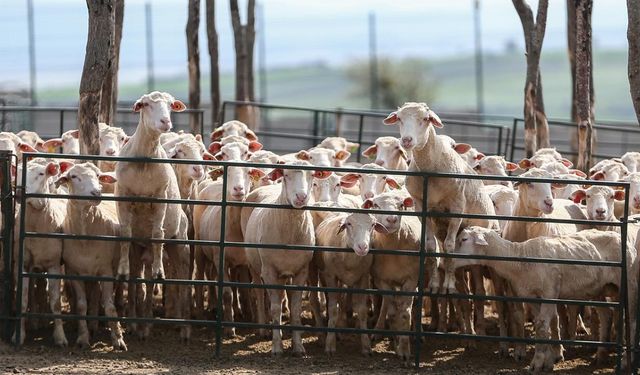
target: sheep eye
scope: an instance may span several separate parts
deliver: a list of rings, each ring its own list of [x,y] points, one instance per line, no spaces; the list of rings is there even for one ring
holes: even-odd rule
[[[314,158],[311,156],[309,156],[309,159],[312,160]]]
[[[592,197],[589,195],[586,196],[587,200],[588,199]]]
[[[313,187],[317,187],[318,186],[317,183],[314,182],[313,185]]]
[[[39,174],[40,176],[44,176],[44,172],[40,172]]]
[[[463,242],[467,241],[467,238],[461,238],[461,242]]]
[[[336,184],[335,187],[338,188],[342,185],[339,184]]]
[[[149,105],[149,103],[145,103],[147,102],[143,103],[144,108],[145,107],[148,107]]]
[[[72,179],[76,179],[78,177],[76,175],[72,175],[71,177]]]
[[[381,208],[376,204],[374,204],[373,207],[377,209]]]

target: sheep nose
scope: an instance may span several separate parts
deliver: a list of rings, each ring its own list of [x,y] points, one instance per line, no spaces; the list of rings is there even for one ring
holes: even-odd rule
[[[99,197],[101,196],[101,192],[98,190],[92,190],[90,194],[95,197]]]
[[[413,138],[411,137],[403,137],[402,139],[402,143],[403,147],[408,148],[410,148],[413,144]]]
[[[365,199],[370,199],[374,197],[374,193],[370,191],[364,194]]]
[[[105,151],[106,154],[110,156],[116,155],[115,154],[116,151],[113,149],[109,149]]]
[[[296,193],[296,198],[300,201],[305,201],[307,197],[307,194],[303,193]]]
[[[233,189],[234,191],[239,193],[243,192],[244,188],[243,186],[234,186]]]
[[[172,125],[170,118],[166,117],[161,119],[160,118],[160,122],[165,128],[170,129],[171,129]]]
[[[398,219],[396,216],[392,216],[394,217],[387,217],[386,220],[388,222],[391,224],[393,224],[397,223]]]
[[[634,198],[634,202],[636,203],[640,203],[640,196],[636,195]]]
[[[604,208],[599,208],[595,210],[596,212],[596,214],[600,215],[604,215],[606,211]]]
[[[369,247],[368,244],[359,244],[358,243],[357,248],[361,254],[367,252]]]
[[[378,166],[383,166],[384,164],[384,160],[378,159],[376,161],[375,159],[375,164],[380,165]]]

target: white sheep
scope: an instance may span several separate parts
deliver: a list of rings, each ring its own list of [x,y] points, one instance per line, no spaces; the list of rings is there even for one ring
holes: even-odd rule
[[[62,147],[62,154],[69,154],[78,155],[80,150],[79,141],[79,130],[75,129],[63,133],[60,138],[53,138],[45,141],[43,147],[47,152],[54,153],[56,148]]]
[[[408,166],[408,160],[409,158],[406,151],[401,146],[399,138],[388,136],[377,138],[374,144],[362,152],[362,155],[369,158],[375,158],[375,164],[391,170],[407,170]]]
[[[373,197],[385,191],[387,186],[388,186],[394,189],[400,189],[400,185],[395,177],[383,174],[371,174],[363,172],[364,173],[349,173],[342,176],[341,181],[342,186],[346,188],[353,188],[357,182],[359,186],[360,195],[363,200]],[[370,163],[362,166],[361,169],[367,169],[384,170],[387,169],[377,164]]]
[[[226,136],[232,135],[244,137],[250,140],[256,141],[258,138],[256,134],[245,124],[243,122],[235,120],[230,121],[226,122],[214,130],[211,134],[210,140],[213,142],[218,140]]]
[[[563,299],[589,299],[609,297],[615,299],[620,288],[620,272],[618,268],[579,266],[581,265],[503,262],[481,259],[455,259],[457,266],[461,267],[478,264],[488,266],[508,281],[517,296],[532,298]],[[621,240],[619,233],[608,231],[588,230],[573,234],[556,237],[540,237],[531,239],[523,243],[515,243],[501,238],[499,234],[488,229],[474,226],[464,229],[457,239],[457,252],[464,254],[475,255],[530,257],[603,261],[620,261]],[[553,330],[556,308],[554,304],[532,304],[535,317],[535,326],[536,338],[543,339],[560,338]],[[535,372],[552,370],[558,354],[549,344],[536,344],[535,354],[531,364],[531,370]],[[628,243],[627,250],[629,309],[636,312],[637,276],[637,257],[632,243]],[[635,320],[632,320],[631,331],[635,335]]]
[[[496,215],[507,216],[511,216],[518,201],[518,191],[510,187],[502,185],[485,185],[483,188],[493,202],[494,208]],[[501,230],[503,230],[509,220],[499,220]]]
[[[43,152],[47,150],[43,147],[45,142],[35,131],[22,130],[16,134],[24,143],[28,144],[38,151]]]
[[[639,172],[638,167],[640,163],[640,152],[627,152],[620,158],[621,162],[626,166],[630,173]]]
[[[360,145],[357,143],[348,141],[343,137],[326,137],[322,142],[317,145],[317,147],[331,149],[335,151],[345,150],[351,153],[357,152]]]
[[[66,200],[46,198],[27,198],[24,209],[25,219],[25,232],[52,233],[62,233],[62,225],[64,221]],[[26,238],[24,242],[23,253],[24,259],[22,272],[32,272],[38,270],[45,271],[49,274],[61,274],[62,250],[62,240],[51,238]],[[41,158],[37,158],[27,163],[25,193],[30,194],[49,194],[56,193],[52,188],[54,179],[58,174],[60,169],[57,163],[47,161]],[[53,314],[61,314],[60,279],[49,279],[48,284],[49,305]],[[61,319],[54,319],[53,341],[57,346],[68,346]],[[26,313],[29,302],[29,279],[24,278],[22,286],[22,313]],[[20,329],[20,346],[24,343],[26,333],[25,328],[25,318],[22,318],[16,330]],[[19,246],[16,240],[14,248],[14,259],[18,259]],[[15,232],[16,239],[20,230],[19,225],[15,225]],[[12,340],[15,342],[16,338],[15,332]]]
[[[518,165],[512,162],[508,162],[501,156],[492,155],[481,158],[475,168],[478,174],[483,175],[508,176],[507,171],[511,172],[518,169]],[[507,186],[512,186],[511,181],[501,180],[484,180],[484,185],[495,185],[497,184]]]
[[[590,169],[590,179],[595,180],[613,181],[617,181],[626,177],[629,173],[627,167],[623,164],[616,161],[609,160],[607,163],[603,163],[596,168]]]
[[[128,157],[166,158],[167,156],[159,141],[160,134],[172,130],[170,111],[182,112],[186,107],[181,101],[175,99],[169,94],[156,91],[142,96],[134,105],[134,111],[140,113],[140,120],[135,133],[121,150],[121,156]],[[188,219],[179,204],[154,203],[154,204],[117,201],[118,216],[122,229],[122,236],[161,239],[187,239]],[[116,196],[135,196],[172,199],[180,199],[180,194],[176,176],[172,166],[164,163],[149,163],[119,162],[116,167]],[[145,255],[145,259],[151,261],[151,270],[148,275],[155,278],[164,278],[163,247],[167,250],[172,278],[189,279],[189,251],[187,245],[151,243],[151,259]],[[129,275],[129,258],[130,242],[122,242],[120,260],[117,273],[120,277]],[[190,288],[186,286],[177,286],[180,296],[178,314],[185,317],[189,314]],[[135,314],[135,285],[131,284],[129,296],[130,306],[129,314]],[[187,341],[190,336],[190,326],[183,326],[181,330],[180,338]],[[148,292],[145,301],[145,314],[150,315],[151,296]],[[136,260],[140,259],[140,252],[135,251],[136,266],[133,273],[138,277],[141,267]],[[150,326],[146,325],[140,333],[143,337],[148,337]],[[177,289],[175,285],[169,285],[165,290]],[[142,251],[136,243],[135,249]]]
[[[269,178],[274,181],[282,178],[281,192],[271,203],[293,206],[293,209],[274,209],[258,208],[254,209],[246,224],[245,241],[249,243],[270,244],[315,245],[315,234],[311,214],[301,208],[307,204],[311,195],[311,187],[313,178],[329,177],[330,172],[320,171],[315,172],[276,168],[269,174]],[[307,251],[300,251],[257,248],[261,265],[260,275],[265,284],[286,284],[303,285],[307,282],[309,266],[314,253]],[[282,325],[282,309],[283,291],[269,289],[272,323]],[[300,325],[301,303],[302,292],[292,290],[289,296],[290,321],[292,325]],[[278,355],[283,352],[281,329],[273,329],[272,353]],[[295,354],[303,354],[305,351],[302,343],[300,331],[292,331],[292,346]],[[309,162],[299,161],[290,165],[309,166]],[[260,189],[270,188],[270,185]]]
[[[319,166],[338,167],[342,167],[351,154],[349,151],[345,150],[335,151],[330,149],[314,147],[308,150],[302,150],[295,154],[295,158],[299,160],[307,161],[313,165]]]
[[[70,194],[75,195],[95,197],[97,200],[69,200],[66,206],[66,214],[63,226],[63,233],[71,235],[97,235],[120,236],[120,226],[118,221],[115,202],[101,202],[101,184],[111,184],[115,182],[115,178],[109,174],[103,173],[92,163],[75,164],[57,179],[56,185],[63,184],[67,186]],[[65,239],[63,257],[66,273],[70,275],[103,276],[114,277],[119,260],[119,243],[111,241],[102,241]],[[113,282],[103,281],[101,285],[102,304],[105,311],[105,315],[112,318],[117,316],[113,298]],[[86,316],[87,308],[87,302],[84,282],[72,279],[71,283],[75,292],[77,314]],[[119,322],[110,320],[109,325],[111,332],[112,343],[115,349],[127,350],[123,337]],[[77,344],[84,348],[89,348],[89,333],[86,320],[78,320],[78,335]]]
[[[128,140],[128,137],[122,128],[109,126],[108,125],[99,129],[99,136],[100,156],[118,156],[122,148]],[[115,171],[115,166],[116,162],[108,161],[101,161],[98,163],[99,169],[105,172]]]
[[[533,167],[540,168],[545,164],[557,161],[563,163],[566,167],[571,168],[573,165],[573,163],[567,159],[562,157],[562,155],[554,148],[544,148],[542,149],[538,149],[531,158],[526,158],[521,160],[518,164],[521,169],[526,170]]]
[[[338,214],[334,213],[316,228],[317,245],[322,246],[349,248],[353,249],[354,253],[332,252],[321,252],[315,258],[319,260],[318,268],[327,287],[333,288],[344,285],[348,287],[359,288],[369,288],[370,271],[373,261],[373,256],[368,254],[371,244],[373,228],[386,231],[375,219],[373,215],[367,214]],[[360,329],[367,329],[368,310],[367,305],[367,296],[363,294],[353,294],[353,301],[354,309],[358,316],[358,324]],[[328,328],[335,328],[339,316],[338,307],[338,293],[328,293]],[[336,332],[328,332],[325,342],[325,352],[330,355],[336,352]],[[368,334],[361,334],[361,353],[367,355],[371,352],[370,338]],[[345,306],[341,305],[339,309],[344,310]]]

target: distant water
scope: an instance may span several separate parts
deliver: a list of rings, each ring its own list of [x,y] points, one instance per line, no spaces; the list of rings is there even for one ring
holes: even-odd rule
[[[267,67],[273,67],[318,62],[340,64],[368,56],[367,16],[370,11],[375,12],[377,18],[378,54],[398,57],[419,56],[433,59],[474,52],[472,0],[438,1],[382,0],[263,0]],[[79,81],[83,65],[87,26],[87,12],[84,0],[34,0],[38,87],[76,85]],[[186,54],[185,29],[187,10],[187,1],[153,0],[152,4],[154,64],[156,76],[186,74]],[[25,1],[0,0],[0,35],[4,35],[0,47],[0,85],[24,86],[28,84],[28,59],[27,14]],[[121,78],[122,82],[143,81],[146,75],[144,0],[126,0],[124,31],[121,55]],[[509,0],[482,0],[482,42],[486,51],[501,51],[509,44],[522,48],[522,32],[519,20]],[[626,2],[622,0],[596,1],[593,16],[595,48],[626,48]],[[220,40],[221,70],[232,71],[234,65],[233,42],[227,1],[217,1],[217,23]],[[565,1],[551,1],[544,49],[566,48]],[[208,72],[208,59],[205,28],[204,0],[202,0],[200,47],[203,71]],[[242,4],[243,15],[246,7]]]

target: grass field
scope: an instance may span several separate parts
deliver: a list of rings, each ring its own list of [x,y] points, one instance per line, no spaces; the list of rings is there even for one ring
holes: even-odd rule
[[[328,66],[320,64],[274,69],[267,71],[267,103],[320,107],[369,108],[369,98],[354,94],[354,86],[347,76],[343,67]],[[596,115],[598,119],[635,120],[630,98],[627,77],[627,52],[623,50],[600,50],[594,56],[596,109]],[[525,67],[524,55],[515,52],[496,55],[486,55],[484,61],[485,112],[495,114],[521,115]],[[463,111],[476,110],[475,81],[473,56],[462,56],[454,58],[430,60],[430,73],[437,83],[435,99],[431,105],[443,111]],[[541,63],[545,103],[548,117],[567,118],[569,114],[569,105],[571,92],[568,59],[565,51],[544,52]],[[39,93],[41,103],[72,103],[77,97],[77,87],[69,87],[42,89]],[[158,78],[156,88],[171,92],[178,97],[187,98],[186,63],[184,76]],[[135,100],[147,89],[143,81],[139,83],[124,83],[120,89],[120,100]],[[224,99],[231,99],[233,95],[233,74],[228,73],[221,76],[221,88]],[[202,78],[203,99],[208,101],[209,75]]]

